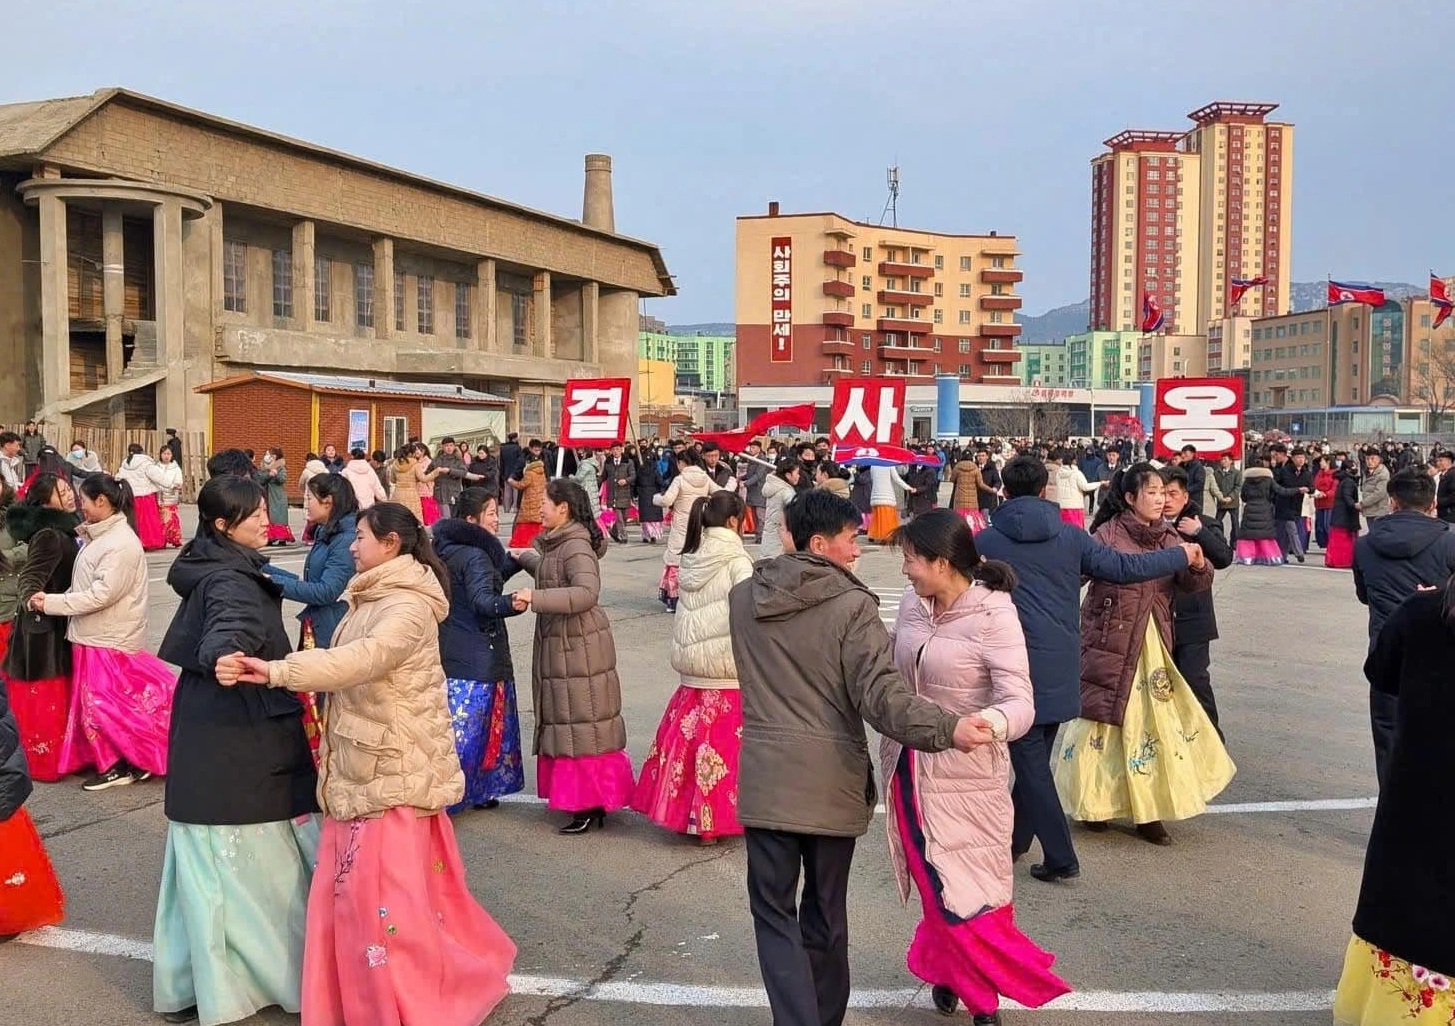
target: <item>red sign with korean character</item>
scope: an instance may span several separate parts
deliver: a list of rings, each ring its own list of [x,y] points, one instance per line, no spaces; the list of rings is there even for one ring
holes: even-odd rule
[[[840,379],[835,382],[830,421],[832,444],[850,446],[901,445],[904,431],[906,383],[878,378]]]
[[[1241,459],[1244,403],[1244,381],[1238,376],[1212,378],[1158,378],[1155,390],[1154,455],[1162,461],[1176,455],[1187,445],[1194,445],[1200,459],[1218,459],[1224,454],[1231,454],[1235,460]]]
[[[627,378],[603,378],[599,379],[571,379],[566,382],[559,444],[563,446],[601,448],[627,440],[631,381]]]
[[[793,240],[789,237],[776,237],[771,240],[771,272],[770,284],[771,294],[771,351],[770,362],[792,362],[793,354],[792,327],[792,252]]]

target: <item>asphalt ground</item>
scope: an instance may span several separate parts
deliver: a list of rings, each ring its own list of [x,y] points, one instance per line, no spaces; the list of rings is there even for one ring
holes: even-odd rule
[[[1030,879],[1025,858],[1016,869],[1016,919],[1030,938],[1058,955],[1057,970],[1076,991],[1043,1010],[1005,1009],[1006,1023],[1069,1026],[1327,1023],[1357,889],[1375,790],[1364,681],[1365,617],[1347,572],[1324,570],[1315,554],[1305,566],[1220,571],[1215,590],[1222,639],[1213,645],[1213,679],[1238,776],[1215,802],[1226,811],[1168,826],[1176,842],[1166,849],[1147,845],[1128,830],[1075,834],[1083,875],[1071,884],[1047,885]],[[621,1023],[743,1026],[769,1023],[753,946],[741,840],[705,849],[630,814],[613,815],[605,831],[567,838],[554,832],[564,819],[533,802],[533,775],[521,800],[459,816],[455,825],[473,893],[519,944],[513,992],[490,1023],[569,1026]],[[69,897],[66,924],[0,947],[0,1023],[22,1026],[131,1026],[152,1023],[149,948],[165,833],[159,781],[87,795],[75,779],[38,787],[30,805]],[[850,1024],[939,1022],[903,958],[919,912],[898,902],[880,817],[858,847],[849,896],[854,995]],[[663,548],[634,543],[616,546],[604,563],[604,602],[614,626],[631,756],[639,767],[676,680],[667,657],[671,619],[655,598]],[[870,548],[858,570],[883,599],[889,621],[902,586],[897,554]],[[171,553],[153,553],[150,637],[157,644],[178,603],[164,582]],[[509,624],[518,677],[528,682],[532,618],[528,613]],[[246,1021],[251,1024],[297,1023],[297,1017],[273,1010]],[[302,547],[276,551],[275,559],[297,571],[302,565]],[[532,728],[529,686],[519,688],[524,734]]]

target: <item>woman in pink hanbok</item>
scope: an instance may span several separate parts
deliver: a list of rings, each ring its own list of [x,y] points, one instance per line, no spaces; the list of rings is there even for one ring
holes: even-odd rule
[[[73,684],[59,770],[63,775],[94,767],[95,773],[82,787],[93,792],[165,774],[171,706],[177,678],[171,669],[143,647],[147,628],[148,572],[142,544],[130,523],[134,506],[129,486],[105,474],[92,474],[78,485],[84,523],[76,530],[83,543],[74,565],[70,587],[65,593],[34,593],[27,604],[32,611],[69,618],[67,635],[72,644]]]

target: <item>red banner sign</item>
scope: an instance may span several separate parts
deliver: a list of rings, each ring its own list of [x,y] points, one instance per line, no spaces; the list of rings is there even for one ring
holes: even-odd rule
[[[901,445],[903,439],[906,384],[903,380],[895,381],[882,378],[839,379],[835,382],[830,420],[832,444],[851,446]]]
[[[599,379],[570,379],[566,382],[559,444],[563,446],[601,448],[625,441],[628,431],[629,407],[631,380],[627,378],[603,378]]]
[[[775,237],[771,242],[771,363],[792,362],[793,356],[792,327],[792,237]]]
[[[1164,460],[1178,453],[1185,445],[1193,445],[1202,459],[1216,459],[1225,453],[1241,459],[1244,401],[1244,380],[1238,376],[1215,378],[1166,378],[1157,380],[1155,393],[1154,456]]]

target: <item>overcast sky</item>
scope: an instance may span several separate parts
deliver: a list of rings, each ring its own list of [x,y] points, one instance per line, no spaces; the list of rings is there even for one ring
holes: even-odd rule
[[[1086,298],[1088,273],[1089,163],[1105,138],[1126,127],[1183,129],[1186,113],[1214,99],[1279,102],[1277,117],[1296,124],[1293,277],[1422,281],[1428,268],[1455,275],[1455,117],[1455,48],[1449,0],[915,0],[429,0],[251,0],[247,3],[51,0],[8,5],[0,102],[69,95],[120,85],[567,216],[580,217],[583,154],[600,150],[614,156],[617,230],[660,244],[680,289],[678,298],[648,302],[646,311],[673,323],[733,320],[734,217],[780,200],[785,211],[828,210],[876,222],[885,204],[885,167],[901,167],[900,224],[933,230],[1014,233],[1022,242],[1027,314]]]

